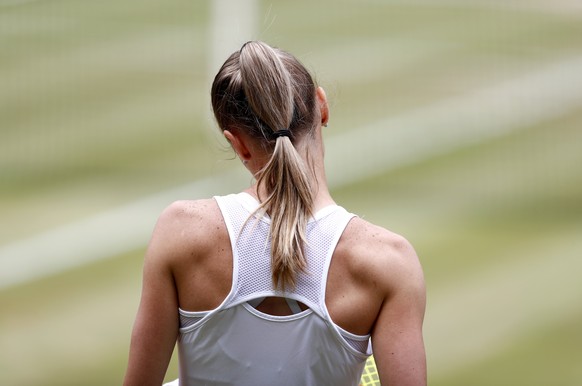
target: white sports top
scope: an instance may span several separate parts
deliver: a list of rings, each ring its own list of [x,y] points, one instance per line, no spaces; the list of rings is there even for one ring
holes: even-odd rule
[[[233,277],[231,290],[223,302],[214,311],[190,312],[180,309],[180,334],[178,342],[180,371],[179,386],[202,385],[336,385],[358,385],[366,359],[370,354],[369,335],[355,335],[343,330],[331,320],[325,302],[327,275],[333,251],[349,220],[354,216],[339,206],[330,206],[318,211],[307,227],[307,272],[298,274],[296,288],[290,292],[273,291],[270,266],[269,217],[265,216],[245,222],[258,207],[258,202],[246,192],[215,198],[223,215],[230,237],[233,255]],[[260,312],[251,305],[260,303],[261,299],[270,296],[278,296],[304,303],[310,308],[303,311],[294,307],[299,312],[286,316],[274,316]]]

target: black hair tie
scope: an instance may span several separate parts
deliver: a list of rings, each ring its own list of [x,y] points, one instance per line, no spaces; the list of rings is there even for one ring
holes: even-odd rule
[[[275,139],[281,137],[292,137],[292,135],[291,131],[286,129],[282,129],[274,132]]]

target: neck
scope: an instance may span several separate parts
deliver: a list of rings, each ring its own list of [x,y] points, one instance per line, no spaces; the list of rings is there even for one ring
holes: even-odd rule
[[[326,187],[326,189],[318,189],[314,201],[314,206],[312,209],[314,213],[327,206],[334,205],[335,203],[329,192]],[[259,193],[257,190],[257,185],[255,184],[250,187],[244,190],[247,193],[254,197],[259,201]],[[260,191],[260,197],[264,197],[265,193]]]
[[[327,206],[336,204],[331,196],[327,183],[323,159],[323,152],[316,151],[320,149],[311,149],[312,153],[308,157],[306,149],[301,149],[300,152],[305,162],[309,164],[309,169],[313,173],[311,177],[312,185],[312,189],[315,191],[314,204],[312,209],[314,213]],[[266,191],[255,183],[247,189],[245,191],[260,201],[258,197],[266,197]]]

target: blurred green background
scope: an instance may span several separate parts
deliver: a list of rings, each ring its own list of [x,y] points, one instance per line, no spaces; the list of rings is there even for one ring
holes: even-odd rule
[[[246,40],[261,39],[294,53],[311,69],[331,100],[331,120],[326,132],[329,179],[337,202],[357,214],[407,237],[418,250],[429,290],[425,330],[430,385],[582,385],[582,82],[582,6],[576,1],[333,0],[313,1],[130,1],[0,0],[0,385],[110,385],[122,383],[131,329],[140,294],[142,257],[148,237],[160,211],[173,200],[199,198],[243,189],[250,181],[219,136],[210,115],[209,90],[211,78],[228,52]],[[166,379],[177,377],[175,358]]]

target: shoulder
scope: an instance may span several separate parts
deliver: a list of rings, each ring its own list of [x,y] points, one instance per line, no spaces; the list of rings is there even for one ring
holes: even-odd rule
[[[415,250],[409,241],[403,236],[355,216],[350,222],[346,228],[338,246],[348,258],[350,269],[354,274],[365,279],[369,283],[385,294],[386,296],[396,291],[407,290],[424,291],[424,279],[421,265]]]
[[[168,227],[194,223],[210,223],[221,219],[220,212],[214,199],[203,199],[199,200],[182,200],[173,202],[163,210],[159,218],[156,226]]]
[[[211,246],[213,241],[212,235],[217,233],[217,230],[224,228],[224,223],[218,205],[214,199],[204,199],[200,200],[184,200],[174,202],[164,209],[158,219],[150,241],[149,249],[153,249],[169,259],[175,259],[193,250],[202,251],[206,248]]]

